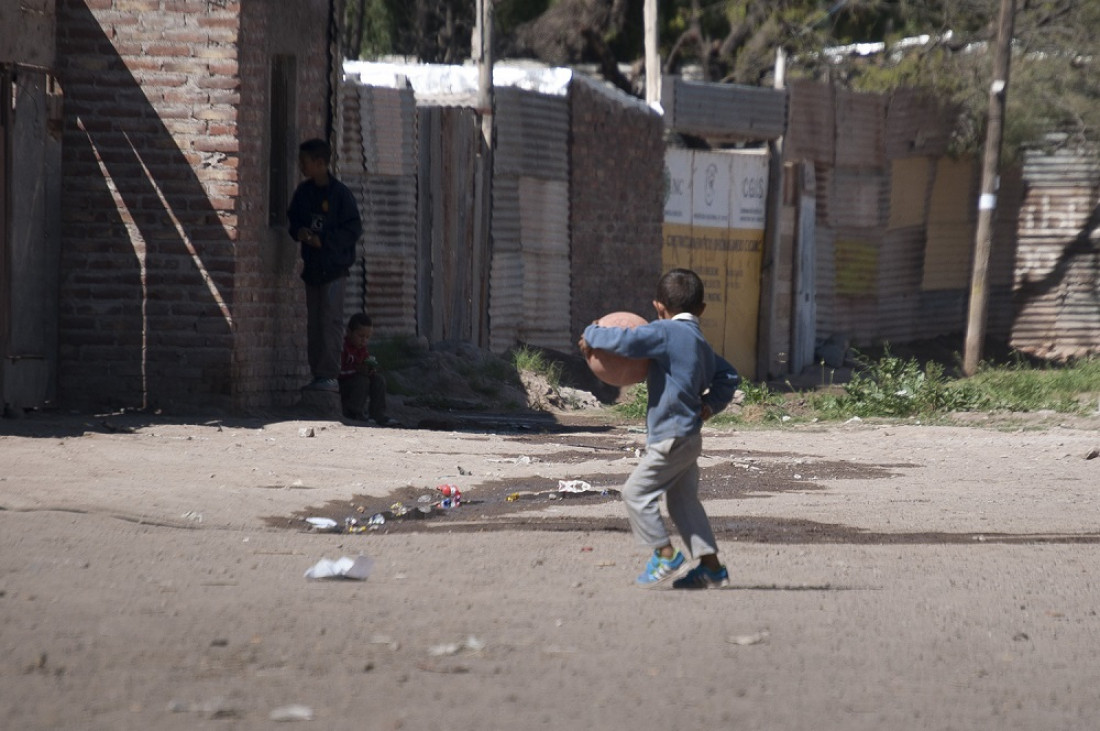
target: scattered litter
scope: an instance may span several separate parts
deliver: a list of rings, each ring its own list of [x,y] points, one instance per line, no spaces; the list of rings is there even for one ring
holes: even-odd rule
[[[741,646],[747,646],[761,644],[767,641],[770,635],[767,629],[753,634],[731,636],[727,640],[728,643]]]
[[[315,530],[319,532],[335,532],[338,528],[338,523],[332,519],[324,517],[309,517],[304,520]]]
[[[270,720],[278,722],[305,721],[312,721],[314,718],[314,710],[308,706],[296,704],[274,708],[269,715]]]
[[[862,422],[862,418],[855,416],[844,422],[845,425],[852,424],[857,424]]]
[[[487,461],[495,463],[527,464],[537,463],[541,461],[538,457],[524,456],[509,458],[498,458],[488,459]]]
[[[580,550],[582,552],[591,552],[594,550],[592,546],[582,546]]]
[[[195,511],[189,511],[180,516],[185,520],[198,523],[202,523],[204,519],[203,514],[199,512]]]
[[[459,465],[457,468],[459,475],[466,476],[473,474]]]
[[[228,705],[225,699],[219,697],[205,702],[200,702],[173,700],[167,704],[167,711],[171,713],[196,713],[206,716],[211,719],[226,719],[240,717],[240,711]]]
[[[570,481],[558,480],[558,490],[562,492],[567,492],[576,493],[592,491],[594,490],[591,484],[582,480],[568,480]]]
[[[374,634],[369,638],[369,643],[375,645],[386,645],[391,651],[398,651],[400,648],[400,643],[388,635],[380,634]]]
[[[373,567],[374,561],[366,556],[360,555],[354,559],[345,556],[335,560],[324,558],[305,572],[305,577],[312,579],[335,578],[343,578],[355,580],[363,580],[367,579]]]
[[[1091,460],[1100,457],[1100,448],[1093,448],[1087,452],[1084,458],[1087,460]]]
[[[315,429],[312,427],[301,427],[298,431],[299,437],[315,437]]]
[[[463,652],[476,653],[484,649],[486,643],[471,635],[461,642],[434,645],[428,649],[428,655],[435,657],[455,655]]]

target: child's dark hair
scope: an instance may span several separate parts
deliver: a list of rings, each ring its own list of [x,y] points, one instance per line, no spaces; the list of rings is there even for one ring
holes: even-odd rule
[[[319,159],[324,160],[327,164],[331,159],[331,150],[330,146],[325,140],[318,138],[314,138],[302,142],[299,147],[299,151],[314,159]]]
[[[371,317],[363,313],[354,313],[349,319],[347,327],[347,332],[353,332],[361,328],[374,326],[373,325]]]
[[[658,282],[656,300],[664,305],[672,314],[687,313],[698,315],[702,312],[704,305],[704,285],[699,276],[693,271],[681,268],[670,270]]]

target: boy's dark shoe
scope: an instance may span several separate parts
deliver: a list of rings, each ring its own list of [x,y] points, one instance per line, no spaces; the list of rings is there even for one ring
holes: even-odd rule
[[[386,427],[391,427],[396,428],[401,426],[401,424],[395,420],[391,418],[386,416],[382,416],[374,419],[374,423],[379,426]]]
[[[310,390],[334,392],[339,392],[339,385],[337,379],[333,378],[316,378],[304,387],[303,390]]]
[[[350,420],[355,421],[367,422],[368,420],[367,416],[363,412],[359,412],[348,410],[344,410],[344,417]]]
[[[729,583],[729,573],[724,565],[717,571],[713,571],[700,564],[680,578],[673,581],[672,588],[677,589],[706,589],[727,587]]]

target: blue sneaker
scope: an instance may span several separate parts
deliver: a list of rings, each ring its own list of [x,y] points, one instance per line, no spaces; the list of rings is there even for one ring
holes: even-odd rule
[[[675,575],[681,569],[685,562],[683,554],[677,550],[672,558],[661,558],[656,549],[647,563],[643,572],[636,578],[636,585],[645,588],[651,588],[662,584]]]
[[[724,565],[717,571],[713,571],[700,564],[672,583],[673,589],[702,589],[721,588],[729,586],[729,573]]]

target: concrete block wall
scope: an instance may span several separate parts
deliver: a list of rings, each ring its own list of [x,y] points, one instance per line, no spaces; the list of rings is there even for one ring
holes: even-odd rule
[[[638,104],[623,100],[578,79],[570,86],[572,148],[571,153],[571,274],[572,302],[571,327],[574,343],[588,323],[611,311],[630,310],[652,320],[655,316],[651,302],[662,268],[662,227],[663,223],[665,148],[661,117]]]
[[[300,317],[278,318],[298,309],[301,292],[293,273],[297,254],[292,242],[270,230],[267,213],[267,157],[270,54],[279,46],[299,55],[297,133],[324,136],[326,119],[327,3],[323,0],[296,3],[288,9],[258,0],[58,0],[58,72],[65,97],[63,154],[59,401],[70,406],[174,408],[256,406],[273,402],[297,380],[305,355]]]

